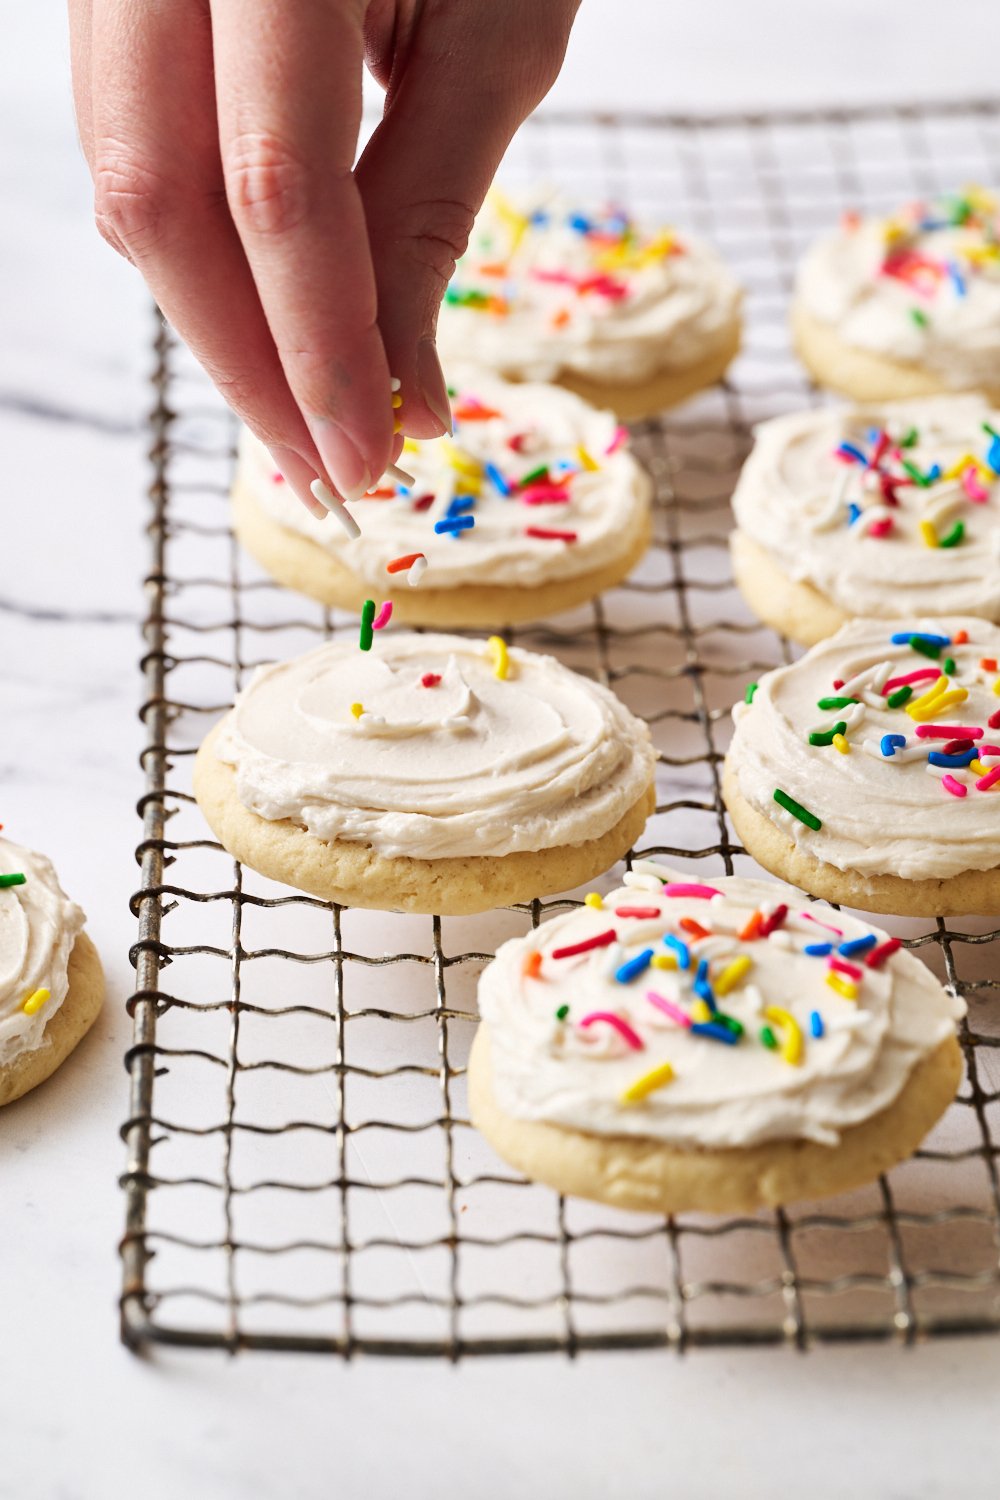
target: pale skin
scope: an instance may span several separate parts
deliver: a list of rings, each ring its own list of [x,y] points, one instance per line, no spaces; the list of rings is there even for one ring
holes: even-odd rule
[[[316,510],[309,488],[315,478],[349,500],[363,493],[399,453],[402,438],[394,433],[390,375],[400,380],[402,431],[416,437],[435,437],[450,427],[450,408],[433,338],[441,298],[507,143],[559,73],[577,0],[69,0],[73,82],[80,137],[94,182],[97,225],[108,242],[138,268],[158,302],[236,412],[266,444],[296,494]],[[365,64],[387,91],[384,116],[356,166],[363,68]]]

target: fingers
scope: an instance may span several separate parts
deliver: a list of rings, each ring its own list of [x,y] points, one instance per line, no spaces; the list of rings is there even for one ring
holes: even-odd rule
[[[72,83],[77,124],[82,149],[89,165],[93,166],[93,133],[91,87],[91,49],[92,11],[91,0],[71,0],[68,8]]]
[[[275,7],[272,0],[211,0],[220,143],[227,199],[287,378],[330,475],[345,498],[358,496],[385,470],[393,437],[389,370],[377,321],[376,288],[363,206],[351,172],[360,124],[364,10],[361,0]]]
[[[104,236],[138,266],[161,307],[239,415],[271,449],[293,489],[312,508],[311,478],[329,478],[284,376],[248,266],[224,200],[214,104],[211,34],[206,7],[197,0],[94,0],[89,48],[91,156],[98,224]],[[87,67],[87,43],[75,42],[75,69]]]
[[[440,301],[501,158],[515,130],[545,94],[559,72],[577,0],[508,0],[483,6],[480,0],[429,0],[416,14],[412,35],[394,38],[391,72],[386,69],[375,38],[374,70],[391,79],[386,115],[366,149],[355,173],[363,196],[378,290],[379,322],[390,368],[401,379],[406,432],[429,437],[451,423],[446,389],[433,341]]]

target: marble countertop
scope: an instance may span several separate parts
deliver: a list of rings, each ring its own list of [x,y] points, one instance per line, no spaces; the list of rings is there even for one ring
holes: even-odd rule
[[[173,1354],[140,1361],[119,1347],[116,1316],[123,1152],[117,1131],[126,1109],[124,1001],[132,986],[130,894],[136,883],[138,722],[144,454],[151,311],[140,281],[100,243],[89,221],[88,185],[73,138],[61,17],[46,7],[10,7],[0,71],[0,175],[6,227],[0,245],[0,430],[4,521],[0,554],[0,760],[6,830],[53,855],[66,888],[83,904],[108,972],[108,1006],[69,1066],[0,1119],[2,1497],[20,1500],[205,1497],[221,1500],[342,1494],[409,1494],[642,1495],[670,1490],[686,1497],[779,1495],[808,1475],[809,1494],[918,1497],[996,1493],[989,1435],[1000,1372],[1000,1340],[944,1342],[905,1353],[891,1347],[824,1349],[804,1360],[787,1351],[586,1357],[575,1366],[547,1358],[431,1365]],[[756,56],[751,82],[739,61],[748,24],[734,2],[686,13],[687,35],[673,49],[658,5],[637,5],[626,36],[609,0],[590,0],[557,99],[574,103],[591,98],[592,61],[609,50],[635,87],[614,83],[608,98],[670,105],[801,102],[815,93],[877,97],[890,68],[899,94],[942,89],[927,48],[939,23],[898,4],[839,6],[837,24],[815,17],[825,36]],[[963,48],[963,90],[986,93],[994,81],[990,49]],[[762,37],[787,16],[786,4],[754,7]],[[955,7],[971,29],[986,9],[969,0]],[[644,41],[657,42],[668,61],[656,69]],[[898,60],[901,29],[906,28],[908,66]],[[864,46],[850,23],[864,14]],[[719,59],[718,25],[731,40]]]

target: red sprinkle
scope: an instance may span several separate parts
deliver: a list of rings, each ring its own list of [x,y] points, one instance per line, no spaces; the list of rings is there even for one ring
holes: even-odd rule
[[[760,937],[766,937],[782,926],[787,918],[788,908],[786,904],[781,904],[767,918],[763,919],[760,929]]]
[[[697,940],[711,936],[710,930],[706,929],[693,918],[685,916],[679,919],[679,926]]]
[[[862,970],[858,967],[843,960],[835,956],[831,956],[828,961],[830,969],[844,974],[853,980],[859,980],[862,976]]]
[[[843,687],[844,683],[844,679],[837,678],[834,679],[832,684],[834,689],[839,689]]]
[[[434,687],[440,683],[441,679],[440,674],[430,673],[424,674],[421,678],[421,685],[428,688]]]
[[[610,929],[602,933],[577,943],[554,950],[550,956],[554,959],[567,958],[594,949],[608,946],[617,940],[617,935],[614,929]]]
[[[1000,729],[1000,710],[998,710],[987,719],[987,724],[990,729]]]
[[[901,942],[898,938],[892,937],[873,949],[868,955],[865,961],[867,968],[879,969],[885,961],[901,947]]]
[[[578,534],[574,531],[569,531],[530,526],[525,528],[525,535],[536,538],[550,540],[560,540],[571,543],[576,541]]]
[[[615,916],[621,918],[646,919],[655,919],[661,915],[660,908],[652,907],[624,907],[615,909]]]
[[[433,504],[435,498],[433,494],[428,494],[418,498],[412,502],[412,507],[415,511],[424,512]]]

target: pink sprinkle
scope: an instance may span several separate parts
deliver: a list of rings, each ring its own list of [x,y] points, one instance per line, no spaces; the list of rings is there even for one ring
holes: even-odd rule
[[[885,961],[901,947],[901,941],[894,937],[888,939],[869,953],[865,961],[868,968],[875,969],[880,968]]]
[[[430,688],[436,686],[441,680],[440,674],[432,673],[426,673],[421,678],[421,685],[426,688]]]
[[[655,907],[623,907],[615,909],[614,915],[620,918],[643,919],[651,920],[657,918],[662,914],[660,909]]]
[[[709,899],[721,893],[718,889],[704,884],[675,882],[665,884],[663,894],[669,897]]]
[[[984,728],[961,725],[940,725],[921,723],[916,726],[915,732],[918,738],[941,738],[946,739],[959,738],[970,741],[982,739],[985,732]]]
[[[870,523],[868,527],[868,533],[871,537],[880,538],[884,537],[889,534],[893,527],[893,519],[890,517],[885,517]]]
[[[671,1019],[681,1026],[689,1028],[692,1023],[691,1017],[678,1006],[669,1000],[652,991],[648,991],[645,996],[646,1000],[660,1010]]]
[[[979,757],[986,755],[995,756],[1000,754],[1000,746],[989,744],[979,745],[978,752]]]
[[[904,675],[889,679],[882,688],[882,695],[887,696],[898,687],[924,680],[936,680],[940,674],[938,669],[927,668],[929,669],[919,669]]]
[[[945,774],[941,779],[942,785],[948,792],[957,797],[965,797],[967,793],[967,787],[963,784],[958,782],[954,777],[949,774]]]
[[[986,503],[989,498],[989,493],[979,480],[975,467],[970,465],[963,471],[961,479],[962,486],[969,499],[976,503]]]
[[[977,780],[975,784],[977,789],[981,791],[987,791],[1000,780],[1000,765],[992,768],[982,777]]]
[[[550,956],[554,959],[567,958],[594,949],[607,946],[617,940],[617,935],[614,929],[610,929],[602,933],[574,944],[554,950]]]
[[[627,427],[619,425],[616,430],[611,441],[605,450],[605,455],[610,455],[617,451],[628,439],[629,435]]]
[[[862,970],[856,966],[849,963],[835,956],[831,956],[828,961],[828,964],[831,969],[844,974],[854,980],[858,980],[862,978]]]
[[[372,629],[377,630],[384,628],[388,623],[392,615],[393,605],[391,600],[387,600],[382,605],[376,616],[372,622]]]
[[[276,484],[284,483],[285,481],[283,474],[279,471],[275,471],[272,476],[272,482]]]
[[[577,541],[577,532],[557,529],[530,526],[525,528],[525,534],[531,537],[548,540],[560,540],[570,543]]]
[[[797,913],[800,917],[810,921],[823,928],[834,933],[839,937],[843,938],[843,930],[829,923],[823,921],[814,916],[811,912],[804,910]]]
[[[613,1027],[623,1038],[630,1047],[635,1050],[643,1050],[644,1044],[632,1027],[617,1014],[607,1011],[595,1011],[582,1018],[578,1024],[582,1027],[588,1027],[598,1022],[603,1022]]]
[[[524,503],[530,505],[555,504],[569,503],[571,498],[568,492],[564,488],[552,485],[539,484],[531,486],[520,492],[518,498]]]

